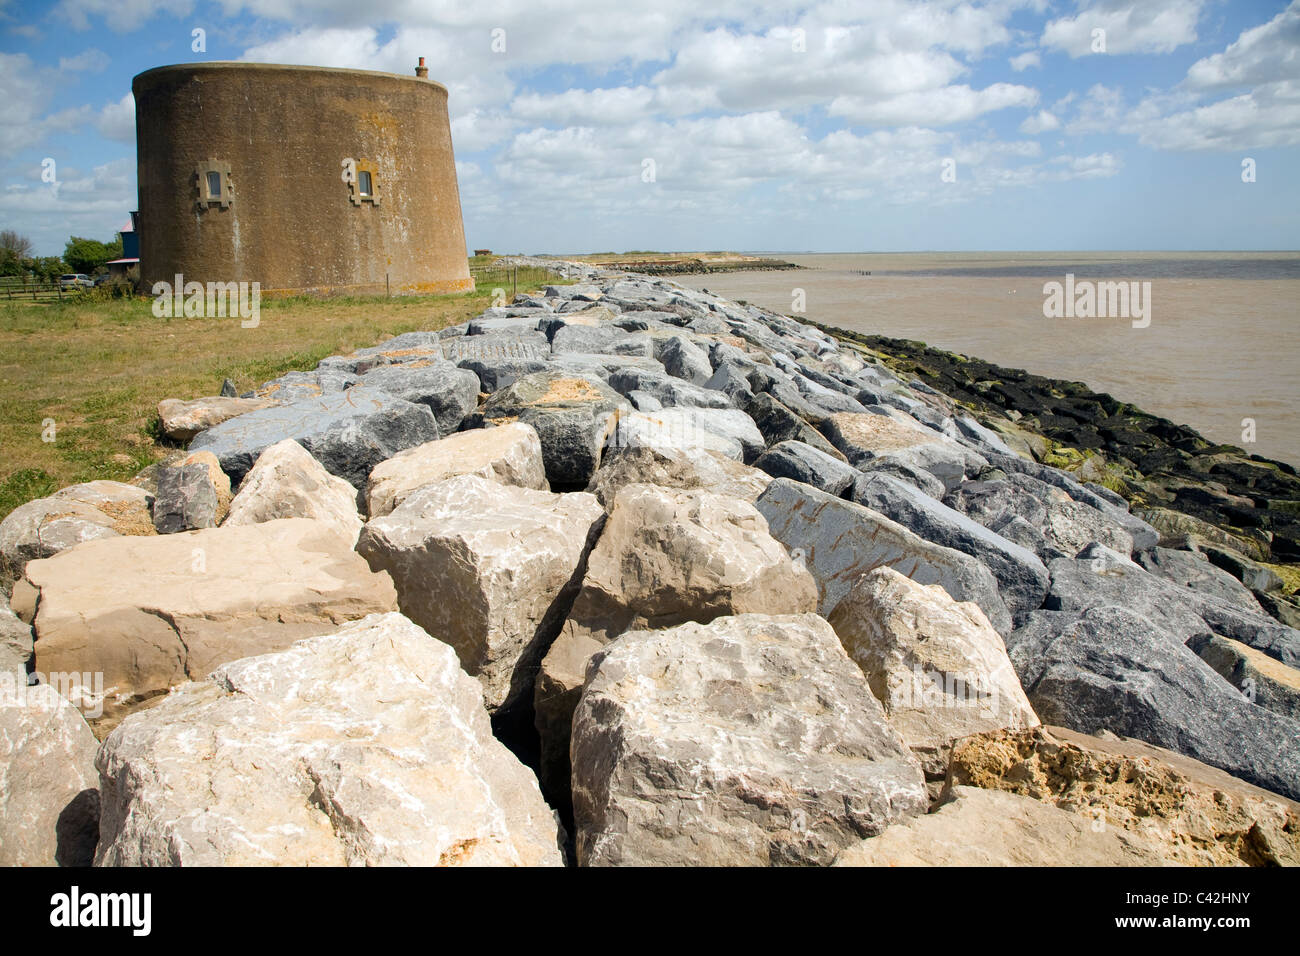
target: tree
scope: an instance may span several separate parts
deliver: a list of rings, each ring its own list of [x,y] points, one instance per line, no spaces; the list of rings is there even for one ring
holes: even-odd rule
[[[47,281],[52,281],[60,275],[67,273],[69,269],[68,265],[59,257],[41,257],[22,261],[24,266],[32,272],[38,280]]]
[[[63,258],[74,272],[86,274],[93,273],[111,259],[121,258],[121,240],[119,236],[110,243],[104,243],[97,240],[73,236],[66,245]]]
[[[32,257],[33,247],[31,241],[25,236],[20,235],[13,229],[0,230],[0,253],[10,253],[15,261]]]

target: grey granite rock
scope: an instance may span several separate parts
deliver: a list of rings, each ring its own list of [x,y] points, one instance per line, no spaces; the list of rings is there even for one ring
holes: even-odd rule
[[[998,590],[996,580],[988,568],[967,554],[928,542],[899,524],[866,507],[839,499],[806,485],[786,479],[773,480],[756,504],[768,522],[772,535],[792,550],[792,555],[806,563],[818,585],[820,596],[819,612],[828,616],[861,575],[879,566],[890,566],[919,584],[940,584],[956,601],[972,601],[979,605],[996,629],[1004,635],[1011,629],[1011,615]]]
[[[966,481],[944,497],[945,503],[999,534],[1004,534],[1004,527],[1017,517],[1033,528],[1035,533],[1027,536],[1021,533],[1021,543],[1030,548],[1045,562],[1061,557],[1074,557],[1089,544],[1098,543],[1126,556],[1133,551],[1133,537],[1120,520],[1087,504],[1075,501],[1063,490],[1024,474],[1014,473],[1000,479]]]
[[[1237,606],[1243,610],[1257,614],[1265,613],[1249,589],[1229,573],[1214,565],[1204,556],[1195,552],[1157,547],[1137,555],[1136,562],[1149,572],[1177,584]]]
[[[744,409],[754,398],[746,370],[740,366],[731,362],[721,363],[704,384],[706,388],[717,390],[726,395],[733,405]]]
[[[1120,606],[1140,614],[1183,643],[1215,633],[1237,639],[1291,666],[1300,665],[1300,633],[1266,617],[1242,611],[1237,607],[1151,574],[1134,562],[1102,546],[1094,545],[1080,553],[1078,559],[1058,559],[1048,564],[1053,584],[1044,605],[1044,609],[1077,612],[1104,605]]]
[[[347,390],[292,402],[238,416],[201,433],[190,445],[190,451],[205,450],[213,452],[234,483],[242,479],[265,449],[285,439],[295,439],[332,474],[347,480],[360,490],[373,466],[405,449],[441,437],[436,420],[428,406],[412,403],[365,386],[356,386]]]
[[[850,465],[808,444],[798,441],[784,441],[769,448],[754,462],[754,466],[777,478],[786,478],[805,483],[838,497],[844,497],[862,475]]]
[[[1209,542],[1198,541],[1195,548],[1214,565],[1230,574],[1254,593],[1266,593],[1281,590],[1284,582],[1274,571],[1254,560],[1227,548],[1221,547]]]
[[[1213,635],[1192,640],[1188,646],[1227,681],[1239,690],[1252,703],[1300,722],[1300,669],[1283,664],[1245,644],[1228,638]]]
[[[407,401],[428,406],[433,413],[441,434],[450,434],[456,431],[464,420],[477,408],[480,380],[475,372],[446,363],[419,365],[406,363],[383,366],[370,371],[362,376],[362,384],[393,395]]]
[[[605,353],[644,357],[654,357],[653,341],[644,334],[627,332],[611,325],[590,326],[582,325],[566,325],[556,331],[551,342],[552,354],[571,353]]]
[[[159,469],[152,511],[153,520],[158,533],[165,534],[215,527],[217,523],[218,497],[207,467],[200,463]]]
[[[1095,606],[1079,612],[1039,611],[1007,639],[1009,654],[1029,698],[1042,721],[1088,734],[1105,730],[1176,751],[1226,771],[1256,785],[1294,799],[1300,796],[1300,723],[1251,703],[1189,648],[1146,614],[1117,606]]]
[[[836,414],[829,416],[823,428],[828,439],[855,465],[869,460],[891,458],[931,473],[950,490],[960,484],[968,474],[975,474],[988,463],[979,455],[952,439],[896,413],[892,414]]]
[[[715,409],[680,406],[667,408],[651,413],[631,412],[620,417],[608,440],[608,449],[639,447],[643,446],[661,449],[703,449],[717,451],[737,460],[751,464],[765,448],[762,436],[746,414],[734,408]]]
[[[1159,532],[1152,526],[1109,498],[1089,489],[1062,471],[1015,455],[1002,455],[991,452],[985,456],[989,462],[1009,473],[1018,473],[1028,475],[1064,491],[1075,501],[1091,506],[1115,519],[1132,538],[1134,551],[1140,551],[1155,547],[1161,538]]]
[[[546,370],[550,363],[542,358],[482,358],[466,357],[458,360],[459,367],[471,371],[478,376],[482,391],[490,394],[507,387],[522,378]]]
[[[553,487],[561,489],[585,487],[599,463],[603,445],[618,411],[626,402],[599,379],[552,370],[526,376],[490,397],[481,408],[484,422],[502,424],[517,421],[533,426],[541,443],[547,478]]]
[[[491,333],[482,335],[456,337],[445,341],[442,347],[447,359],[478,374],[483,392],[492,393],[507,387],[522,377],[544,370],[550,357],[550,344],[542,333],[524,334]]]
[[[705,385],[713,375],[713,369],[707,353],[683,335],[675,335],[660,341],[655,351],[655,357],[662,362],[668,374],[699,386]]]
[[[769,446],[785,441],[800,441],[841,460],[846,460],[843,454],[807,422],[768,393],[758,393],[743,409],[750,415]]]
[[[862,461],[857,467],[863,475],[886,474],[911,485],[930,497],[939,500],[944,499],[945,485],[930,472],[895,458],[876,458]]]
[[[645,368],[626,368],[612,371],[608,378],[610,386],[624,395],[629,395],[633,391],[643,392],[652,396],[665,407],[733,408],[732,402],[724,393],[697,385],[669,375],[665,371]]]
[[[876,473],[860,476],[853,490],[853,500],[878,512],[908,528],[926,540],[961,551],[974,557],[987,566],[997,580],[1000,593],[1012,614],[1018,617],[1041,607],[1048,590],[1049,578],[1047,569],[1034,553],[1000,536],[907,483],[887,474]]]

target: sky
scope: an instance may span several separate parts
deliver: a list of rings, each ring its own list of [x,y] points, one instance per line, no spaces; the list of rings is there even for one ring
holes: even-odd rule
[[[70,234],[109,239],[137,206],[132,76],[157,65],[211,60],[242,60],[411,72],[422,54],[433,78],[446,85],[468,245],[502,252],[569,253],[639,249],[829,251],[1168,249],[1300,249],[1300,3],[1205,0],[989,0],[872,0],[768,3],[764,0],[314,0],[0,0],[0,225],[31,237],[39,255],[59,254]]]

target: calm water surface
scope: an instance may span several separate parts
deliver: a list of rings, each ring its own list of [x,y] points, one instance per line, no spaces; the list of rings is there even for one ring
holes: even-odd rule
[[[1263,456],[1300,463],[1300,252],[1036,253],[776,254],[805,267],[804,271],[675,276],[674,281],[790,314],[796,288],[804,289],[807,316],[823,323],[872,334],[912,339],[1050,377],[1078,380],[1153,413],[1190,425],[1212,440],[1236,444]],[[1151,322],[1148,328],[1133,328],[1129,318],[1044,318],[1044,282],[1064,282],[1068,272],[1081,281],[1151,281]],[[1243,443],[1244,418],[1256,420],[1256,443]]]

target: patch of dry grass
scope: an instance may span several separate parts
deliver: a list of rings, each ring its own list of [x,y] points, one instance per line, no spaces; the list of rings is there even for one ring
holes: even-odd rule
[[[259,326],[245,329],[238,318],[156,318],[149,299],[85,300],[62,303],[0,303],[0,519],[19,504],[71,484],[97,479],[126,480],[174,448],[158,431],[156,405],[162,398],[190,398],[217,394],[224,378],[231,378],[241,394],[287,371],[312,369],[321,358],[373,345],[406,331],[440,329],[475,316],[490,304],[491,288],[479,292],[450,296],[262,300]]]

